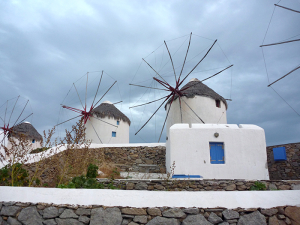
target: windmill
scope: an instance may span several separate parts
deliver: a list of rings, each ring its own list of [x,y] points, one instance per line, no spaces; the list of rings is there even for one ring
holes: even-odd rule
[[[282,97],[274,88],[274,84],[280,81],[285,78],[289,75],[294,73],[298,70],[300,69],[300,64],[296,65],[291,68],[277,79],[271,82],[269,76],[270,72],[268,70],[267,66],[265,53],[264,49],[267,47],[268,49],[278,47],[284,45],[284,46],[281,50],[277,49],[277,52],[281,54],[279,55],[284,55],[284,51],[291,53],[292,50],[295,51],[295,55],[299,57],[299,44],[297,47],[296,43],[300,40],[299,38],[295,39],[295,37],[299,36],[300,34],[298,34],[295,36],[290,37],[281,41],[279,41],[272,43],[265,44],[265,40],[267,35],[269,31],[270,25],[273,19],[274,13],[277,8],[283,10],[289,14],[287,15],[298,15],[296,14],[297,12],[300,17],[300,11],[278,4],[280,1],[276,4],[274,4],[273,14],[272,15],[262,43],[263,44],[258,47],[261,47],[262,53],[264,60],[266,72],[268,80],[268,86],[266,87],[271,87],[271,88],[289,107],[299,116],[300,116],[299,112],[297,112],[295,108],[293,108],[291,104]],[[281,61],[281,65],[283,65],[288,64]],[[299,60],[299,58],[294,57],[295,61]],[[278,35],[274,35],[278,41]],[[284,34],[286,33],[281,31],[280,34]],[[290,49],[286,50],[283,48],[286,48],[289,47],[289,48]],[[274,53],[272,53],[272,57],[274,57]],[[293,89],[289,86],[289,90]],[[279,68],[276,68],[276,74],[278,69]],[[284,60],[285,57],[280,58]]]
[[[0,119],[2,124],[0,128],[1,128],[2,132],[0,133],[1,141],[0,139],[1,149],[1,158],[5,159],[8,155],[7,148],[8,143],[9,145],[9,138],[11,138],[15,136],[18,136],[19,131],[18,127],[26,120],[30,117],[31,117],[33,113],[32,112],[31,107],[29,107],[29,100],[27,100],[21,97],[22,96],[17,96],[17,97],[7,100],[0,108]]]
[[[164,41],[164,46],[166,51],[166,55],[168,55],[168,61],[161,66],[157,66],[156,58],[155,56],[155,61],[152,66],[145,58],[142,59],[152,73],[154,84],[152,81],[152,86],[147,86],[139,84],[135,84],[131,83],[130,85],[144,88],[149,89],[163,91],[168,94],[160,98],[141,104],[135,105],[129,108],[133,108],[143,106],[160,101],[163,101],[150,117],[138,130],[135,134],[136,135],[140,132],[153,117],[164,104],[169,104],[169,107],[166,107],[167,111],[162,127],[158,141],[159,142],[161,138],[162,134],[164,128],[173,103],[177,98],[179,101],[179,109],[181,116],[181,123],[182,121],[182,108],[183,104],[187,106],[192,114],[194,114],[202,123],[206,122],[202,120],[201,115],[197,114],[191,105],[183,98],[184,92],[191,88],[197,84],[190,85],[183,87],[183,84],[192,73],[200,72],[195,70],[205,60],[216,44],[217,40],[212,41],[210,40],[208,41],[213,43],[201,49],[195,53],[194,53],[193,57],[189,57],[190,48],[192,40],[192,33],[190,33],[188,40],[187,48],[180,60],[175,60],[177,61],[175,64],[174,55],[178,54],[179,49],[182,49],[183,44],[174,52],[171,53],[168,46],[167,41]],[[232,67],[234,65],[227,65],[225,66],[223,65],[220,70],[204,79],[201,79],[201,82],[205,81],[216,76]],[[161,70],[168,64],[171,64],[171,69],[165,71]],[[212,72],[209,68],[203,67],[207,71]],[[169,83],[167,80],[170,76],[172,79]],[[158,87],[154,86],[158,83]],[[213,69],[219,69],[218,67]],[[156,67],[161,69],[154,68]],[[196,61],[193,59],[197,59]]]
[[[96,135],[98,142],[103,143],[103,141],[99,132],[91,120],[96,120],[111,127],[118,128],[118,124],[113,124],[98,116],[95,111],[100,105],[101,100],[109,95],[109,92],[118,81],[115,80],[103,71],[102,70],[101,74],[99,78],[100,71],[95,71],[93,72],[88,72],[72,84],[72,86],[68,92],[61,105],[61,112],[60,121],[54,126],[58,126],[79,118],[80,118],[88,130],[91,127]],[[75,113],[76,116],[71,118],[67,115],[68,118],[62,118],[66,110],[73,113],[73,117]],[[122,101],[113,103],[116,104],[122,102]],[[113,95],[109,97],[114,98]],[[87,134],[91,132],[86,131]],[[101,97],[98,96],[102,93]]]

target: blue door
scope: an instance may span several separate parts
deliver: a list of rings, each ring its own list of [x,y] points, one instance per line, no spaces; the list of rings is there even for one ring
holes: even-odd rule
[[[211,164],[223,164],[225,163],[224,156],[224,144],[219,142],[210,142],[210,158]]]

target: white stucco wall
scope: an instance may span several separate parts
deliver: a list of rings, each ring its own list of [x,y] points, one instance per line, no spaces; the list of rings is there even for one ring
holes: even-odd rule
[[[35,143],[32,143],[32,139],[30,139],[26,142],[28,143],[27,148],[28,146],[29,151],[33,150],[37,148],[41,148],[41,142],[37,140],[35,140]],[[8,138],[7,147],[9,149],[13,148],[12,147],[12,143],[9,140]],[[19,140],[15,138],[13,138],[16,143],[19,143]]]
[[[269,208],[286,205],[293,206],[300,206],[300,190],[272,191],[202,191],[198,192],[182,191],[154,191],[132,190],[86,189],[70,189],[48,188],[13,187],[0,186],[0,200],[4,201],[27,202],[40,203],[38,202],[59,204],[90,205],[118,206],[129,207],[197,207],[206,208],[223,207],[231,209],[240,207],[243,208]]]
[[[101,143],[98,137],[91,124],[92,123],[100,138],[103,144],[108,144],[125,143],[129,143],[129,125],[128,123],[123,121],[124,120],[117,120],[112,117],[108,118],[110,117],[98,118],[104,121],[106,121],[104,122],[99,120],[92,117],[87,122],[85,126],[86,126],[86,139],[91,140],[93,144],[94,143]],[[116,137],[112,137],[112,131],[116,132]],[[115,126],[110,125],[106,123],[105,122],[109,122],[108,123],[115,125]],[[120,121],[119,125],[117,125],[117,121]]]
[[[171,172],[170,167],[175,160],[175,174],[196,175],[201,175],[205,179],[250,179],[265,180],[269,179],[266,149],[265,134],[263,129],[255,125],[242,125],[238,126],[234,124],[191,124],[191,129],[189,124],[175,124],[170,129],[169,139],[166,148],[166,169]],[[220,142],[224,143],[224,148],[225,164],[210,164],[210,142]],[[217,132],[220,134],[218,138],[213,135]]]
[[[193,98],[181,97],[185,101],[181,101],[182,121],[181,120],[180,108],[179,99],[177,99],[172,103],[171,107],[166,124],[167,136],[168,138],[168,133],[169,129],[173,124],[180,123],[189,123],[187,124],[196,123],[203,123],[199,119],[191,110],[185,103],[186,102],[193,110],[205,123],[220,124],[227,124],[226,108],[225,104],[220,100],[220,108],[216,107],[216,103],[214,99],[208,97],[200,96],[196,96]],[[168,104],[166,110],[167,114],[170,104]]]

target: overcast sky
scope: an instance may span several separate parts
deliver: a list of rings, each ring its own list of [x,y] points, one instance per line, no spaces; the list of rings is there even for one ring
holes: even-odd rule
[[[187,81],[194,77],[200,80],[229,65],[235,64],[231,69],[203,83],[210,87],[225,98],[231,98],[227,112],[228,124],[255,124],[265,129],[267,145],[300,142],[300,105],[299,101],[300,91],[300,69],[273,85],[274,90],[266,86],[300,65],[300,42],[263,48],[266,66],[260,45],[277,42],[289,39],[299,39],[300,31],[300,14],[276,7],[274,12],[274,4],[280,1],[263,0],[167,1],[70,1],[21,1],[0,1],[0,106],[8,100],[20,95],[20,103],[29,99],[28,110],[33,112],[33,116],[29,120],[40,133],[54,126],[58,121],[76,116],[76,114],[62,112],[60,104],[72,105],[72,99],[78,97],[72,88],[73,83],[77,84],[81,96],[85,96],[86,73],[90,72],[87,100],[93,99],[101,73],[92,71],[104,71],[100,92],[104,93],[113,82],[118,81],[103,99],[113,102],[124,101],[116,106],[132,120],[130,131],[130,142],[157,142],[166,113],[162,107],[153,118],[137,136],[133,135],[155,110],[159,106],[159,102],[150,106],[128,110],[129,106],[162,96],[159,91],[150,93],[144,89],[129,86],[129,83],[153,85],[152,76],[142,58],[146,58],[152,66],[167,64],[166,52],[163,43],[165,39],[174,58],[175,66],[180,69],[187,46],[189,34],[193,32],[186,73],[193,65],[192,57],[209,47],[216,38],[217,43],[209,55],[189,77]],[[300,11],[300,0],[281,0],[279,4]],[[21,113],[23,107],[19,104],[16,112]],[[274,13],[267,34],[266,33],[273,11]]]

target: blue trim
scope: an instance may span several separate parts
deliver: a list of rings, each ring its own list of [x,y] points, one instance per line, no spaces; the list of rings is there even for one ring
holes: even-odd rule
[[[189,175],[181,174],[175,175],[176,174],[172,175],[172,178],[204,178],[202,176],[198,175]]]
[[[116,132],[112,131],[112,137],[116,137]]]
[[[121,124],[120,123],[120,121],[117,121],[117,125]]]
[[[220,142],[210,142],[210,159],[211,164],[225,164],[224,155],[224,144]]]
[[[287,160],[286,151],[285,147],[276,147],[278,148],[273,148],[274,161],[285,161]]]

